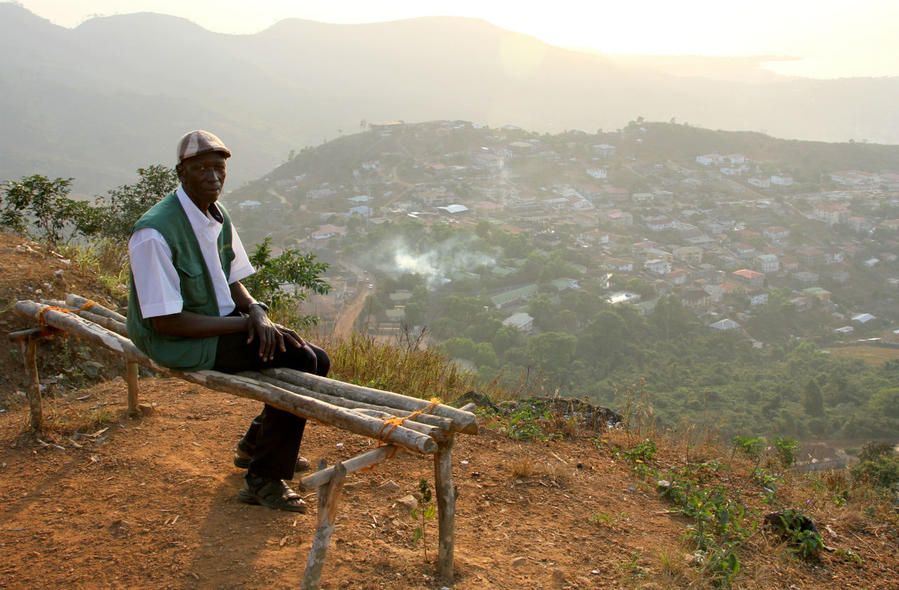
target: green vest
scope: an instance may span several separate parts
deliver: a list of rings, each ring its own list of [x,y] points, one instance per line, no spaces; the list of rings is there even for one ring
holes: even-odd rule
[[[203,258],[201,250],[188,218],[179,201],[176,192],[172,192],[146,212],[134,225],[132,232],[145,228],[153,228],[161,233],[172,252],[172,261],[179,278],[184,311],[213,316],[218,316],[219,312],[211,277]],[[127,319],[127,331],[132,342],[158,364],[174,369],[190,371],[194,370],[211,369],[214,364],[218,337],[190,338],[159,334],[153,328],[151,321],[142,317],[132,271]],[[229,216],[222,204],[217,204],[224,218],[223,228],[218,237],[218,251],[225,277],[229,278],[231,263],[235,257],[232,247],[232,230]]]

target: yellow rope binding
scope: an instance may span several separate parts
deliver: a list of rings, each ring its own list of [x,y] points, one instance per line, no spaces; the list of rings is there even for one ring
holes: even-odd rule
[[[427,406],[404,417],[396,417],[388,419],[383,419],[384,423],[379,431],[378,436],[381,445],[385,444],[387,439],[397,426],[402,426],[406,420],[413,419],[418,416],[425,413],[429,413],[438,405],[442,403],[440,397],[433,397]],[[389,425],[389,428],[386,433],[384,431]]]
[[[405,417],[396,417],[388,419],[381,419],[384,423],[379,431],[378,436],[379,441],[378,447],[385,446],[388,437],[397,426],[402,426],[405,421],[416,417],[425,413],[429,413],[438,405],[442,403],[440,397],[433,397],[428,405],[421,409],[416,411]],[[389,459],[396,455],[398,447],[393,446],[392,452],[389,451],[385,458]],[[361,470],[366,471],[373,469],[376,466],[373,464]],[[389,425],[389,428],[386,433],[384,431]]]

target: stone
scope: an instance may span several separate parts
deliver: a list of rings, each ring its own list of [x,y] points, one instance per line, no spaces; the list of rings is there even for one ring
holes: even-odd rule
[[[392,493],[400,490],[400,486],[392,480],[387,480],[378,487],[379,490],[386,493]]]
[[[109,525],[108,529],[114,538],[120,538],[128,535],[130,531],[130,524],[126,521],[120,519],[115,521]]]
[[[89,376],[95,378],[99,375],[101,370],[106,366],[102,363],[94,361],[85,361],[82,365],[85,373]]]
[[[401,498],[396,501],[396,503],[406,508],[410,511],[414,509],[418,506],[418,502],[414,496],[410,494]]]

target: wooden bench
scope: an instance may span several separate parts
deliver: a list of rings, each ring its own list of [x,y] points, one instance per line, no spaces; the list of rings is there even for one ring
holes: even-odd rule
[[[316,489],[318,502],[318,521],[301,588],[318,588],[336,516],[339,497],[346,475],[392,457],[398,449],[434,456],[439,536],[436,574],[442,584],[451,586],[453,579],[455,493],[452,481],[452,452],[455,433],[477,434],[478,426],[476,416],[469,411],[394,393],[349,384],[289,369],[274,369],[233,375],[210,370],[187,372],[174,370],[158,365],[138,349],[127,337],[124,316],[77,295],[68,295],[65,302],[49,301],[19,301],[12,307],[16,314],[37,321],[39,327],[10,334],[10,339],[22,345],[28,382],[32,429],[41,431],[43,419],[40,387],[36,358],[37,342],[60,331],[97,343],[123,357],[125,361],[129,414],[138,416],[138,379],[140,366],[216,390],[260,401],[300,416],[379,440],[377,448],[329,467],[321,460],[318,471],[301,478],[302,489]]]

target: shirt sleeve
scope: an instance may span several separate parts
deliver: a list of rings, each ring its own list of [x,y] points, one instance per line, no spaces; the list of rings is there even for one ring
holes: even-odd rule
[[[183,310],[183,300],[180,290],[180,282],[175,268],[172,262],[172,253],[161,233],[151,228],[144,228],[134,232],[129,241],[129,255],[132,273],[143,319],[179,313]]]
[[[229,284],[234,283],[256,272],[249,260],[248,255],[237,232],[236,228],[232,224],[232,250],[234,251],[235,257],[231,264],[229,279]]]

